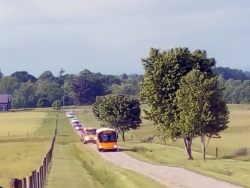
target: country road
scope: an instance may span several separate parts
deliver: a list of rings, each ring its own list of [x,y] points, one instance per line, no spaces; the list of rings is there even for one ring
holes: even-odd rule
[[[142,174],[168,187],[173,188],[212,188],[216,187],[221,188],[243,188],[245,187],[238,186],[225,182],[214,179],[179,167],[173,167],[154,165],[144,162],[137,160],[133,158],[121,151],[116,152],[101,152],[99,153],[102,158],[109,162],[124,168],[129,169]],[[88,148],[89,147],[93,149],[96,150],[96,146],[93,144],[88,144]],[[77,132],[80,137],[80,134],[77,130]]]

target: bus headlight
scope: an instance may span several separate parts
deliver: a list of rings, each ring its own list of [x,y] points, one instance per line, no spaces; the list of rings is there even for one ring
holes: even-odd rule
[[[117,145],[114,145],[114,148],[117,148]]]
[[[85,140],[89,140],[89,137],[85,137]]]
[[[97,140],[97,137],[94,137],[95,140]]]
[[[104,148],[101,146],[99,146],[99,148]]]

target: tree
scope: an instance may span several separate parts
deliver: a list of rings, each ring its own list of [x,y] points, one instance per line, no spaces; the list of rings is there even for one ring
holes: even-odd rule
[[[194,69],[181,79],[180,84],[180,88],[176,92],[176,96],[175,101],[176,105],[180,112],[179,117],[176,121],[178,121],[177,125],[179,130],[181,131],[181,137],[186,138],[191,138],[200,137],[201,141],[203,157],[204,161],[206,159],[205,154],[207,146],[205,142],[205,137],[208,136],[208,143],[212,135],[218,135],[222,131],[228,128],[229,111],[223,98],[223,91],[216,77],[209,77],[206,72],[202,72],[199,70]],[[187,153],[189,159],[192,158],[191,150],[191,146],[187,147],[188,148]],[[186,145],[190,143],[185,142]]]
[[[139,91],[139,88],[137,86],[130,84],[125,84],[117,85],[119,84],[114,84],[109,88],[113,95],[114,94],[118,94],[133,95],[137,95]]]
[[[17,89],[18,89],[20,85],[20,84],[16,78],[9,76],[3,76],[0,80],[0,90],[2,93],[13,94],[16,88]]]
[[[42,97],[38,99],[37,103],[37,107],[40,108],[49,107],[50,105],[49,100],[46,98]]]
[[[35,83],[33,83],[29,80],[28,82],[23,82],[21,83],[19,88],[14,91],[12,102],[12,107],[17,109],[20,108],[28,108],[32,107],[33,108],[37,106],[37,102],[38,98],[36,94],[37,90],[37,87]]]
[[[44,80],[53,81],[55,77],[54,76],[51,71],[44,71],[38,78],[38,80]]]
[[[120,95],[111,94],[101,97],[97,97],[96,102],[93,106],[93,112],[96,118],[101,121],[108,126],[109,126],[117,130],[122,136],[123,141],[125,142],[125,132],[130,130],[131,129],[135,129],[139,128],[141,123],[140,114],[141,114],[140,105],[139,101],[135,98],[127,95]]]
[[[2,78],[3,74],[1,71],[1,68],[0,70],[0,80]]]
[[[127,77],[126,73],[125,73],[121,76],[123,80],[124,80],[128,79],[128,75]]]
[[[62,67],[59,72],[59,78],[61,78],[65,72],[65,71]]]
[[[192,141],[193,140],[189,137],[182,138],[182,133],[177,125],[180,111],[174,102],[177,89],[179,89],[179,83],[182,77],[189,73],[193,69],[197,69],[203,72],[207,72],[207,77],[214,76],[212,68],[215,64],[215,59],[211,58],[207,58],[206,51],[197,50],[191,53],[188,48],[176,48],[161,52],[157,49],[151,48],[150,54],[148,58],[142,59],[144,70],[144,81],[140,85],[140,99],[145,102],[150,106],[150,110],[145,110],[145,118],[153,121],[154,125],[158,125],[158,129],[163,135],[165,134],[173,140],[183,138],[185,143],[189,142],[187,146],[191,145]],[[190,148],[186,148],[187,152]]]
[[[92,111],[97,120],[102,121],[101,115],[100,112],[100,105],[103,101],[104,99],[105,101],[105,96],[98,96],[96,97],[96,101],[92,106]]]
[[[31,75],[26,71],[17,71],[12,74],[10,75],[13,77],[18,78],[16,79],[20,82],[26,82],[30,81],[34,83],[38,80],[32,75]]]
[[[37,83],[37,95],[39,94],[41,96],[46,97],[49,101],[50,105],[51,104],[56,100],[57,100],[61,99],[64,93],[59,84],[55,82],[46,80],[38,80]]]
[[[71,83],[71,88],[73,92],[73,98],[76,105],[80,105],[89,104],[92,96],[91,89],[91,83],[87,80],[86,76],[78,76],[74,78]]]
[[[57,100],[53,102],[52,105],[53,109],[60,110],[61,105],[61,101],[59,100]]]

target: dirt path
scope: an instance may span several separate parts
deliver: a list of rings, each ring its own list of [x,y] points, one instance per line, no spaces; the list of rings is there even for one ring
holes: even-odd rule
[[[120,166],[124,168],[129,169],[142,174],[157,181],[162,184],[172,188],[215,188],[213,187],[220,188],[243,188],[245,187],[238,186],[225,182],[221,181],[190,171],[184,169],[179,167],[173,167],[153,165],[148,163],[137,160],[122,152],[118,151],[119,152],[101,152],[100,155],[106,160],[110,162]],[[92,144],[87,145],[96,151],[96,146]]]

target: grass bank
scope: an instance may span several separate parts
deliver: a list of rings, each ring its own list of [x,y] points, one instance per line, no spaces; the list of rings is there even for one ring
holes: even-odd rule
[[[66,119],[65,114],[59,114],[58,134],[55,147],[54,154],[51,171],[48,180],[46,184],[46,188],[72,187],[105,188],[128,188],[126,187],[135,188],[139,188],[144,187],[151,188],[157,187],[161,188],[166,187],[144,176],[129,170],[121,168],[110,163],[101,158],[101,157],[98,153],[87,146],[84,146],[81,142],[80,144],[79,138],[75,132],[70,125],[67,118]]]

